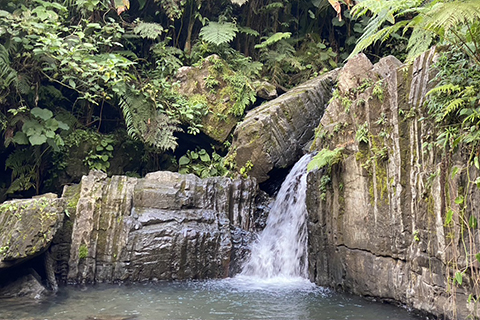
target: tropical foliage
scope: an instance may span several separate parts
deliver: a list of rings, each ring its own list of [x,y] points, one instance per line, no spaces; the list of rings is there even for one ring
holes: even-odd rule
[[[202,132],[202,119],[208,112],[207,106],[178,93],[175,73],[180,67],[195,65],[211,54],[218,54],[234,72],[220,75],[230,87],[233,106],[229,112],[239,120],[256,99],[252,81],[262,78],[269,80],[282,91],[338,65],[339,55],[348,52],[344,30],[353,30],[353,24],[338,26],[324,22],[339,18],[328,0],[276,1],[208,1],[188,0],[184,1],[72,0],[66,1],[44,0],[0,0],[0,126],[4,139],[0,152],[1,164],[0,193],[12,197],[53,190],[75,178],[70,172],[72,157],[79,157],[80,170],[97,169],[112,173],[119,169],[114,165],[125,148],[135,148],[136,174],[141,175],[150,170],[178,169],[178,160],[184,151],[199,149],[188,136]],[[226,151],[223,145],[211,141],[215,147],[209,157],[220,163],[218,156]],[[91,138],[73,144],[68,137],[75,136],[80,132],[86,132]],[[344,9],[342,16],[348,16],[348,7],[339,3]],[[210,174],[225,174],[220,170],[209,170]]]
[[[480,21],[480,5],[478,1],[474,0],[451,1],[443,0],[434,1],[406,0],[380,1],[376,0],[359,0],[352,11],[352,15],[357,18],[368,14],[372,15],[364,31],[350,57],[364,50],[377,42],[384,42],[394,36],[398,37],[400,33],[408,38],[407,48],[408,52],[407,60],[411,60],[426,50],[432,45],[437,43],[444,44],[454,44],[459,49],[463,51],[479,64],[480,62],[479,49]]]

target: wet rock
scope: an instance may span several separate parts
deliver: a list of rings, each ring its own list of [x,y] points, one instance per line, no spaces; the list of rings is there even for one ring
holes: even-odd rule
[[[48,194],[47,195],[39,196],[32,199],[7,201],[0,205],[0,269],[9,268],[32,258],[40,254],[48,248],[54,236],[61,227],[64,217],[64,210],[65,204],[63,199],[56,199],[57,195]]]
[[[303,153],[302,148],[313,138],[314,130],[320,120],[331,95],[333,83],[336,79],[337,71],[335,70],[307,82],[289,91],[276,99],[262,105],[248,112],[243,122],[237,126],[234,132],[234,137],[228,157],[234,161],[238,169],[243,168],[247,170],[249,175],[256,178],[259,183],[266,181],[269,177],[269,172],[275,168],[286,168],[294,164]]]
[[[276,88],[273,84],[270,83],[265,81],[261,82],[258,81],[253,84],[258,97],[267,100],[272,100],[278,97],[278,94]]]
[[[201,179],[193,175],[185,175],[169,172],[154,172],[141,179],[116,176],[109,178],[100,173],[93,173],[83,178],[73,226],[68,278],[70,282],[85,283],[123,281],[147,281],[181,279],[196,279],[224,277],[228,275],[232,246],[230,226],[234,225],[248,230],[253,223],[253,216],[257,186],[254,180],[234,180],[227,178],[215,178]]]
[[[245,261],[247,261],[251,253],[251,246],[256,238],[256,233],[242,229],[237,227],[231,230],[232,240],[232,245],[231,262],[229,268],[229,275],[234,276],[242,271],[242,267]]]
[[[428,113],[424,105],[425,95],[431,87],[432,71],[431,65],[436,52],[432,50],[421,55],[411,66],[404,66],[395,57],[385,57],[373,66],[363,54],[351,59],[339,73],[338,97],[329,104],[318,129],[318,137],[313,145],[316,150],[343,148],[343,160],[328,172],[324,170],[312,171],[308,177],[307,206],[309,217],[309,275],[317,284],[388,301],[396,301],[440,317],[464,319],[478,316],[468,298],[473,291],[462,242],[479,247],[478,237],[452,240],[448,235],[461,232],[444,225],[445,207],[456,208],[454,198],[442,193],[442,187],[448,185],[448,195],[457,194],[469,179],[475,180],[479,173],[467,167],[468,157],[460,152],[452,154],[451,167],[458,167],[458,175],[448,178],[441,163],[441,155],[425,148],[438,124],[428,120]],[[451,287],[453,272],[446,267],[451,263],[452,251],[458,254],[458,269],[466,269],[462,286],[453,291]],[[468,196],[473,208],[480,202],[480,190],[472,188]],[[462,214],[480,219],[477,209],[468,209]],[[323,183],[328,174],[328,184]]]
[[[27,273],[21,276],[15,280],[4,285],[0,287],[0,299],[15,298],[21,297],[27,299],[32,299],[36,300],[40,299],[49,294],[49,290],[48,290],[41,284],[41,280],[39,275],[31,268]]]

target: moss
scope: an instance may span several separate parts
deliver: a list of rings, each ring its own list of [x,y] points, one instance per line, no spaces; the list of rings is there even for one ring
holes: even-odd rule
[[[79,259],[83,259],[87,258],[88,254],[88,249],[86,245],[84,244],[82,244],[79,248]]]

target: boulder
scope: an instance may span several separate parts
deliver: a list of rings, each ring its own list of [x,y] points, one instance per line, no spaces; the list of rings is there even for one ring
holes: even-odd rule
[[[53,194],[47,194],[32,199],[7,201],[0,205],[0,269],[9,268],[32,258],[42,253],[49,247],[51,242],[57,231],[61,228],[64,217],[65,204],[63,199],[57,199],[57,196]]]
[[[180,83],[178,90],[179,93],[185,95],[193,103],[201,103],[206,104],[208,110],[206,114],[202,119],[202,124],[201,131],[216,141],[223,143],[228,137],[237,123],[239,114],[236,115],[234,109],[236,102],[234,85],[238,85],[231,80],[235,74],[225,62],[218,55],[211,55],[202,61],[201,65],[190,67],[182,67],[177,71],[176,78]]]
[[[93,172],[82,179],[72,233],[68,278],[69,282],[84,283],[125,281],[142,281],[215,278],[228,276],[232,245],[230,226],[232,225],[248,229],[253,225],[253,216],[257,186],[256,182],[250,179],[236,180],[221,177],[201,179],[193,175],[185,175],[169,172],[154,172],[141,179],[116,176],[109,178],[101,173]]]
[[[27,273],[21,276],[5,285],[0,288],[0,299],[17,298],[21,297],[21,298],[38,300],[51,293],[41,284],[41,278],[33,269],[29,269]]]
[[[307,143],[312,139],[315,129],[320,121],[326,106],[331,96],[331,90],[336,79],[338,70],[334,70],[324,75],[309,81],[266,103],[248,112],[243,122],[238,125],[234,132],[234,138],[227,158],[234,162],[240,171],[248,171],[249,175],[256,178],[259,183],[266,181],[269,177],[269,172],[275,168],[286,168],[292,165],[300,158]]]

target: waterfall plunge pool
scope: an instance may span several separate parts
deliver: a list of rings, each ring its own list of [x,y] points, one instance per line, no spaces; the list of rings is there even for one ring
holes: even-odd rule
[[[71,286],[60,288],[58,294],[41,301],[34,302],[18,299],[0,300],[0,319],[59,320],[168,320],[204,319],[206,320],[249,319],[294,320],[298,319],[319,320],[361,319],[378,320],[386,319],[397,320],[409,320],[420,319],[404,309],[392,305],[369,301],[359,297],[341,294],[319,287],[302,278],[274,279],[266,280],[239,276],[231,279],[172,282],[160,282],[147,284],[113,285],[104,284],[80,288]]]

